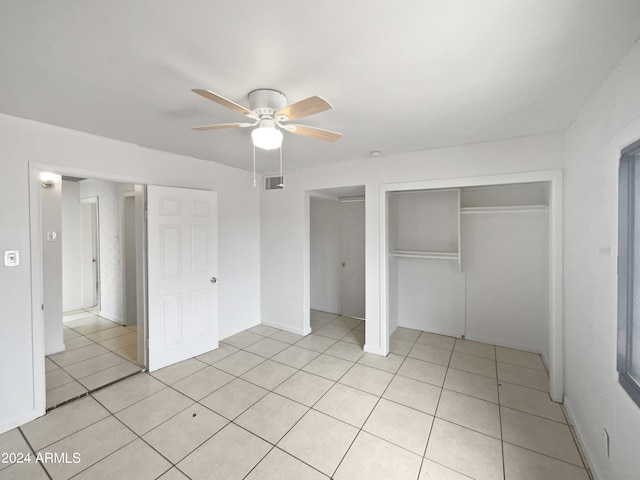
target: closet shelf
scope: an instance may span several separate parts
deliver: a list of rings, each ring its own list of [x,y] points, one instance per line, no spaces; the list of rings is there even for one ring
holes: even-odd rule
[[[421,251],[395,250],[391,252],[391,256],[398,258],[414,258],[431,259],[454,260],[459,260],[459,254],[456,252],[449,253],[449,252]]]
[[[482,207],[464,207],[460,209],[460,214],[483,214],[516,213],[534,212],[547,211],[548,209],[547,205],[526,205],[522,206],[504,206]]]

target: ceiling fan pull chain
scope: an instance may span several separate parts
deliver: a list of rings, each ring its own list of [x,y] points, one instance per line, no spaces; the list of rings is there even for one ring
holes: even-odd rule
[[[280,187],[284,188],[284,180],[282,166],[282,145],[281,143],[279,151],[280,153],[280,176],[281,182],[279,186],[282,186]]]
[[[253,146],[253,187],[256,187],[256,148],[254,143]]]

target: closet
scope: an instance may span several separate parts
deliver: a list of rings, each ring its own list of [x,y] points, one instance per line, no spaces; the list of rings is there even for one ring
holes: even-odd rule
[[[389,320],[391,333],[399,326],[542,353],[547,361],[549,352],[548,269],[549,241],[548,210],[548,182],[415,191],[399,191],[391,193],[389,199]]]

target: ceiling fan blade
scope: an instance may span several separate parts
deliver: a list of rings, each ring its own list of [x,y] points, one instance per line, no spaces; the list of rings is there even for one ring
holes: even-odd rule
[[[257,119],[258,117],[255,113],[248,109],[232,101],[210,91],[201,89],[192,89],[192,93],[193,92],[219,104],[225,107],[240,113],[248,117],[253,119]]]
[[[195,130],[202,131],[220,129],[228,128],[245,127],[249,127],[255,125],[254,123],[227,123],[225,124],[220,124],[206,125],[193,127],[191,128]]]
[[[283,125],[284,129],[292,133],[326,141],[335,142],[339,140],[342,136],[342,134],[335,132],[314,127],[307,126],[303,125],[287,124],[289,125]]]
[[[313,96],[289,105],[285,107],[276,113],[276,117],[283,116],[287,116],[286,120],[293,120],[305,117],[325,111],[332,108],[331,104],[324,99],[318,96]]]

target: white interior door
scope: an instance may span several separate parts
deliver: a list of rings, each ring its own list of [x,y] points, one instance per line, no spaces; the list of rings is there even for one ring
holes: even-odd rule
[[[217,196],[215,192],[156,186],[148,186],[147,194],[148,208],[148,232],[149,370],[153,371],[218,347],[218,310],[216,277],[217,273]]]
[[[355,201],[341,203],[341,238],[342,264],[340,280],[340,311],[341,315],[359,318],[365,318],[365,201]]]
[[[81,252],[82,264],[81,268],[82,276],[82,284],[83,308],[90,308],[96,306],[98,297],[97,292],[98,285],[97,276],[97,256],[96,233],[97,228],[96,215],[96,203],[90,202],[84,202],[81,200]]]

